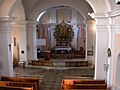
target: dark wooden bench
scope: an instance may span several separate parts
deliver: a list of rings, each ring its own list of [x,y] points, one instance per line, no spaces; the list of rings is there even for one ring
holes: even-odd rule
[[[70,84],[72,85],[68,84],[63,84],[62,87],[62,89],[106,89],[107,85],[106,87],[106,84]]]
[[[62,81],[61,90],[107,90],[107,85],[105,81],[106,80],[99,80],[85,79],[65,79],[63,80]]]
[[[40,86],[39,82],[39,78],[24,78],[12,77],[1,76],[1,81],[6,81],[19,82],[24,82],[35,83],[37,87],[37,90],[39,90],[39,86]]]
[[[0,81],[0,85],[1,87],[5,86],[3,87],[7,86],[8,88],[8,86],[17,87],[24,87],[33,88],[33,90],[37,90],[37,87],[35,83],[22,82],[16,82],[4,81]]]
[[[96,80],[88,79],[90,80],[86,79],[81,80],[79,79],[66,79],[62,81],[63,85],[65,82],[66,81],[71,80],[73,84],[105,84],[105,80]]]
[[[33,90],[33,87],[20,87],[8,86],[0,86],[0,90]]]

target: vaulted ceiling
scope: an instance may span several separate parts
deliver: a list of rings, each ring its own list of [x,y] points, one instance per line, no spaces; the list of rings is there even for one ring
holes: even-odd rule
[[[45,3],[49,1],[49,2],[53,2],[53,4],[58,3],[58,0],[22,0],[22,3],[24,8],[26,20],[30,17],[29,16],[35,8],[43,3]],[[85,1],[87,0],[61,0],[59,1],[64,1],[69,2],[67,5],[69,5],[69,3],[71,4],[72,2],[74,5],[74,2],[77,2],[78,6],[80,6],[80,9],[83,10],[82,13],[83,14],[87,16],[86,14],[89,13],[93,12],[93,10],[90,5]],[[85,18],[87,19],[91,18],[89,17],[89,16]],[[51,8],[56,8],[54,6]],[[65,5],[61,5],[64,6],[66,5],[66,4],[63,4]],[[50,8],[49,7],[49,9],[50,9]]]
[[[80,12],[80,13],[86,17],[86,19],[90,19],[90,17],[86,14],[93,12],[94,12],[93,6],[89,6],[91,5],[87,2],[92,1],[94,2],[94,0],[20,0],[22,4],[24,13],[25,13],[25,19],[28,20],[32,12],[33,14],[36,9],[37,8],[38,10],[38,6],[41,10],[41,8],[46,7],[48,7],[45,9],[49,9],[62,6],[68,6],[75,9]],[[104,2],[107,6],[109,4],[110,9],[109,11],[114,9],[118,6],[116,5],[115,4],[115,0],[103,0]],[[0,0],[0,7],[1,5],[1,4],[6,0]],[[97,0],[100,1],[98,2],[103,1],[101,0]],[[100,6],[99,4],[96,5]],[[103,9],[105,8],[100,7]],[[8,1],[9,3],[9,0]],[[106,3],[107,2],[109,3]]]

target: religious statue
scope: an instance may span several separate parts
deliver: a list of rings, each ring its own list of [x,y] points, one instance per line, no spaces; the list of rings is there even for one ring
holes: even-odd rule
[[[54,36],[56,40],[56,46],[71,46],[71,44],[74,34],[74,30],[73,32],[72,26],[64,22],[64,19],[60,24],[56,25],[55,32],[54,31]]]

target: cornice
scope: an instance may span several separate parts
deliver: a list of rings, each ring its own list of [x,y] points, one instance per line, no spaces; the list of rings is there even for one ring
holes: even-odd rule
[[[15,20],[16,18],[17,17],[12,17],[6,16],[2,17],[4,16],[1,17],[0,15],[0,21],[6,21],[11,22]]]
[[[88,15],[92,17],[94,20],[96,18],[107,19],[106,14],[107,13],[89,13]]]
[[[111,11],[106,13],[106,16],[109,17],[115,17],[120,16],[120,6],[115,9]]]
[[[99,18],[97,19],[101,18],[102,19],[106,19],[110,17],[115,17],[120,16],[120,6],[115,9],[109,12],[101,13],[89,13],[88,15],[95,19],[96,17],[96,19]]]

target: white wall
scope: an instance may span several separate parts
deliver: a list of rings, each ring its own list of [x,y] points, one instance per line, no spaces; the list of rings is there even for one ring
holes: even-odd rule
[[[113,76],[114,77],[110,77],[113,79],[112,86],[113,87],[115,88],[117,85],[116,83],[118,82],[118,86],[119,84],[119,80],[117,81],[117,78],[119,77],[116,77],[118,73],[119,75],[118,67],[119,69],[118,63],[119,65],[119,57],[118,56],[120,52],[120,34],[116,34],[115,37],[115,42],[114,47],[115,47],[114,51],[115,49],[114,53],[115,51],[114,56],[114,64],[113,62],[114,66],[112,69],[113,71],[112,70]],[[118,72],[117,73],[117,71],[118,71]]]
[[[26,61],[27,59],[27,51],[26,36],[26,27],[25,16],[24,9],[21,3],[19,3],[16,7],[13,13],[13,16],[16,17],[15,21],[13,23],[13,34],[17,33],[17,35],[13,35],[12,38],[12,40],[15,36],[17,42],[17,46],[18,44],[17,48],[15,48],[15,45],[13,49],[15,49],[12,51],[16,51],[14,50],[17,49],[16,52],[14,52],[14,53],[16,56],[15,57],[17,56],[18,60],[21,61]],[[24,53],[21,53],[21,51],[24,51]],[[18,54],[16,54],[15,53],[16,53]]]
[[[27,61],[27,43],[26,39],[27,41],[26,36],[26,27],[24,26],[20,27],[19,28],[18,33],[19,31],[18,39],[19,47],[20,61]],[[23,54],[22,52],[23,50]]]
[[[120,68],[120,53],[118,56],[116,69],[116,86],[117,90],[120,90],[120,78],[119,80],[120,76],[120,70],[119,72]]]

